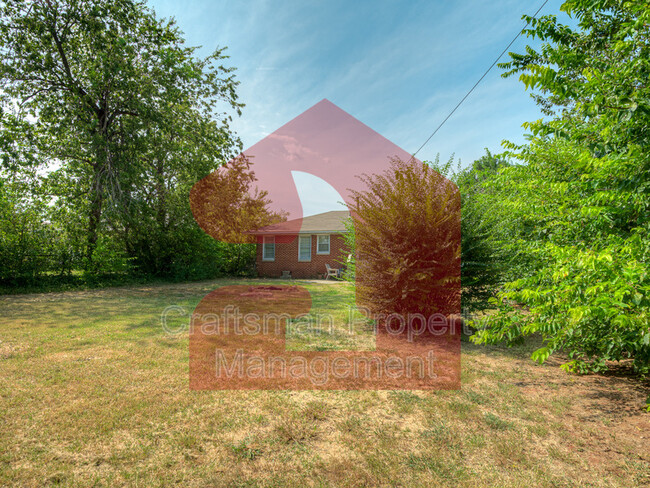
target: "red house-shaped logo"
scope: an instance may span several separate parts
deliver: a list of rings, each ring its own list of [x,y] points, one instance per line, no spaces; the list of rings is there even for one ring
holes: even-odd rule
[[[285,345],[287,326],[297,317],[310,312],[312,297],[306,287],[282,283],[256,286],[233,285],[220,288],[206,296],[196,309],[190,333],[190,387],[197,389],[358,389],[458,388],[460,384],[460,331],[448,313],[434,325],[442,333],[395,334],[384,328],[377,328],[375,351],[287,351]],[[353,203],[353,195],[366,191],[363,175],[376,175],[388,170],[393,159],[412,161],[411,155],[327,100],[323,100],[245,151],[256,179],[256,190],[266,191],[268,212],[285,215],[284,221],[255,228],[238,229],[257,241],[257,272],[261,277],[324,278],[336,277],[346,261],[342,235],[347,231],[343,221],[349,216],[345,209],[305,216],[292,172],[307,173],[323,180],[336,190],[346,204]],[[216,239],[224,239],[223,227],[213,225],[216,217],[242,223],[231,216],[216,216],[210,206],[215,192],[226,191],[206,184],[210,176],[194,185],[191,197],[192,210],[199,225]],[[401,376],[388,375],[387,362],[406,364],[417,363],[419,373],[428,368],[428,374]],[[266,319],[270,316],[275,320],[270,326]],[[460,214],[457,223],[460,240]]]

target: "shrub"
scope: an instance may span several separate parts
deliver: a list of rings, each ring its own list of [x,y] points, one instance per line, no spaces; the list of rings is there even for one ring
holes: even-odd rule
[[[352,192],[354,203],[349,206],[355,227],[357,299],[374,312],[393,313],[421,313],[426,316],[435,313],[458,313],[460,309],[460,194],[456,185],[442,176],[429,165],[415,160],[406,162],[394,158],[388,170],[381,174],[361,177],[367,190]]]

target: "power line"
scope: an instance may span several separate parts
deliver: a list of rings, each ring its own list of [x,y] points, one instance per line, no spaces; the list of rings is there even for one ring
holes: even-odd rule
[[[480,83],[512,45],[520,36],[524,30],[529,26],[530,20],[526,24],[517,34],[495,60],[468,92],[458,103],[420,147],[412,155],[414,158],[420,150],[424,147],[461,105],[469,96]],[[532,18],[534,19],[548,2],[548,0],[545,0],[544,2],[535,13]]]

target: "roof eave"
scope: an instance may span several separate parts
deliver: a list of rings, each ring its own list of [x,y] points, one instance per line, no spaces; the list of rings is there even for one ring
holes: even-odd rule
[[[257,231],[250,231],[244,232],[244,234],[255,235],[286,235],[309,234],[343,234],[349,232],[346,230],[318,230],[284,231],[277,231],[271,230],[265,231],[259,230]]]

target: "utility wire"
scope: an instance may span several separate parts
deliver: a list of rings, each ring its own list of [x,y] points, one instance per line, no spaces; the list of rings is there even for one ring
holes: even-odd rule
[[[524,30],[529,26],[530,20],[526,24],[499,55],[485,72],[467,93],[458,103],[420,147],[412,154],[412,158],[427,144],[440,129],[474,90],[508,50],[512,45],[520,36]],[[549,0],[545,0],[544,2],[535,13],[532,18],[536,18],[539,13],[547,3]]]

